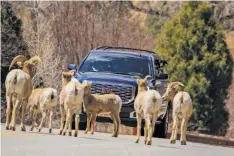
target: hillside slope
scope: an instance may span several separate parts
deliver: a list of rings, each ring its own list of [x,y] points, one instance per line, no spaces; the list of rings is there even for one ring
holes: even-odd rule
[[[227,137],[231,137],[234,138],[234,70],[233,68],[232,77],[232,83],[229,88],[228,94],[228,98],[226,102],[226,107],[229,113],[229,127],[226,135]],[[225,39],[231,54],[234,60],[234,31],[227,33],[225,37]]]

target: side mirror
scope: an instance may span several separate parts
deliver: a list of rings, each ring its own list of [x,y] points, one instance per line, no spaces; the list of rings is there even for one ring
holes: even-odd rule
[[[164,73],[160,73],[158,77],[156,78],[161,79],[168,79],[168,74]]]
[[[67,69],[70,70],[77,70],[78,68],[79,67],[75,64],[68,64]]]

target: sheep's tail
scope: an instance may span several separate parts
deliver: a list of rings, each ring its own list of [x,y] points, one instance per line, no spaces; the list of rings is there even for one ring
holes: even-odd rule
[[[155,95],[152,97],[153,104],[154,103],[158,102],[157,101],[157,99]]]
[[[119,105],[119,113],[121,111],[122,105],[122,99],[118,96],[116,94],[116,100]]]
[[[17,82],[18,72],[16,72],[15,75],[13,82],[13,84],[16,84]]]
[[[53,89],[51,95],[51,99],[52,101],[55,97]]]

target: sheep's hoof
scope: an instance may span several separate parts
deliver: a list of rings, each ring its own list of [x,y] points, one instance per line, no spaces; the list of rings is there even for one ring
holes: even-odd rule
[[[21,127],[21,131],[25,131],[26,133],[26,131],[25,127]]]
[[[144,144],[148,143],[147,142],[147,140],[144,140]]]
[[[12,127],[11,125],[10,130],[15,131],[15,127]]]
[[[58,134],[58,135],[62,135],[62,130],[60,130]]]
[[[115,134],[113,135],[111,136],[113,137],[117,137],[115,138],[119,137]]]
[[[139,139],[138,138],[135,142],[135,143],[139,143]]]
[[[6,130],[9,130],[10,129],[9,126],[6,126]]]
[[[74,137],[77,137],[79,135],[76,133],[74,133]]]
[[[73,134],[70,132],[68,132],[68,136],[71,136]]]
[[[41,128],[39,128],[38,131],[39,133],[41,130]]]
[[[186,141],[181,141],[181,145],[186,145]]]
[[[52,133],[52,129],[49,129],[49,133]]]
[[[65,136],[66,134],[66,132],[63,132],[62,135]]]
[[[34,128],[32,127],[31,126],[30,131],[33,131]]]
[[[94,132],[91,132],[91,135],[94,135]]]
[[[152,143],[152,141],[148,141],[147,140],[146,145],[151,145]]]
[[[176,140],[171,140],[170,142],[171,144],[175,144],[176,142]]]
[[[85,131],[84,134],[87,134],[88,132],[89,131]]]

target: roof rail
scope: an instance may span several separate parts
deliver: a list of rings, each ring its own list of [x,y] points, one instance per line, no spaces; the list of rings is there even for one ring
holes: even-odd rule
[[[122,47],[118,47],[106,46],[103,46],[95,48],[95,50],[100,50],[113,49],[118,49],[122,50],[120,49],[125,50],[131,50],[145,52],[151,53],[155,54],[155,52],[147,50],[138,49],[132,48]]]

